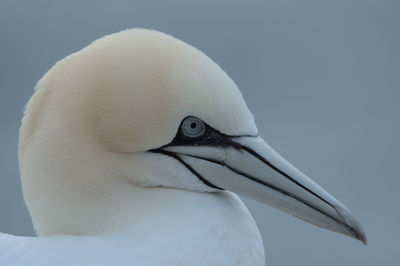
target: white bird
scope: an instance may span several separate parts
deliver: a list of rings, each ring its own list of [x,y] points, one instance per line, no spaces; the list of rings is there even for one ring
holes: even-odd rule
[[[27,105],[20,132],[19,154],[21,178],[24,198],[39,237],[20,237],[4,234],[0,234],[0,265],[258,265],[265,265],[262,239],[251,215],[235,192],[282,210],[310,223],[365,241],[366,237],[360,224],[342,204],[277,154],[258,134],[254,120],[237,86],[220,67],[200,51],[168,35],[159,32],[141,29],[132,29],[106,36],[62,60],[49,70],[38,83],[33,96]]]

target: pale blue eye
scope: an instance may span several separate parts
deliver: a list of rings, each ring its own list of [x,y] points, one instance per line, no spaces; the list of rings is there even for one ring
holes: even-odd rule
[[[198,118],[197,117],[189,116],[184,119],[181,126],[181,132],[184,137],[191,138],[198,138],[204,135],[206,128],[204,122]]]

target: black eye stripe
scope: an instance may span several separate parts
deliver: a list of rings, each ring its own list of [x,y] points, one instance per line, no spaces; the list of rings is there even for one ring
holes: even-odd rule
[[[188,138],[184,136],[180,130],[183,122],[186,118],[185,117],[177,129],[177,132],[173,140],[169,143],[161,147],[149,150],[151,152],[155,152],[161,149],[172,146],[211,146],[228,147],[232,147],[237,149],[241,148],[239,144],[231,140],[240,137],[254,137],[257,135],[250,135],[246,134],[240,135],[228,135],[221,132],[202,121],[205,127],[205,132],[201,137],[197,138]]]
[[[171,146],[219,146],[226,147],[230,146],[235,148],[239,148],[237,143],[231,140],[232,138],[250,136],[248,135],[235,135],[233,136],[224,134],[210,126],[206,123],[200,120],[204,125],[205,129],[204,133],[201,137],[195,138],[189,138],[183,135],[181,131],[182,124],[186,117],[180,125],[174,138],[169,144],[160,147],[160,149]]]

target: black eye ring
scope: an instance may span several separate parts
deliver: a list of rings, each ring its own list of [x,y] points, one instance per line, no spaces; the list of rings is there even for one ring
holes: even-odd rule
[[[201,137],[205,134],[206,130],[206,126],[204,122],[200,119],[196,117],[192,116],[188,116],[183,120],[181,125],[180,128],[180,132],[183,137],[189,139],[197,139]]]

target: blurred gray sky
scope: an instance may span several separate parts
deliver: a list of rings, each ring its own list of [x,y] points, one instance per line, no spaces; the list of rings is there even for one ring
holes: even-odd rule
[[[24,105],[32,94],[35,83],[55,62],[106,34],[133,27],[153,28],[168,33],[197,47],[222,66],[241,89],[256,119],[260,133],[281,154],[350,208],[363,224],[368,236],[368,247],[352,239],[310,225],[273,209],[250,200],[244,200],[254,216],[263,236],[268,265],[394,265],[398,263],[400,230],[400,196],[399,191],[400,177],[398,173],[400,142],[399,102],[400,98],[400,2],[379,0],[301,1],[165,1],[31,1],[3,0],[0,4],[0,131],[0,231],[20,235],[34,235],[31,221],[22,198],[18,171],[17,148],[18,131]]]

